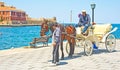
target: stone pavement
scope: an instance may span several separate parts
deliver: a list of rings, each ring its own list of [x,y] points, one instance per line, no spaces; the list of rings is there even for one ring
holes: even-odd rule
[[[56,66],[51,65],[52,51],[52,47],[48,47],[33,49],[34,48],[24,49],[25,48],[14,49],[2,51],[0,51],[0,70],[63,70],[61,69],[68,70],[120,70],[120,44],[119,46],[120,40],[117,40],[116,51],[111,53],[106,52],[105,47],[98,50],[94,50],[94,51],[93,55],[89,56],[84,56],[84,53],[82,48],[77,48],[75,49],[80,50],[78,54],[78,50],[77,53],[76,51],[73,58],[71,59],[67,57],[67,53],[65,51],[65,60],[60,60],[60,65]]]

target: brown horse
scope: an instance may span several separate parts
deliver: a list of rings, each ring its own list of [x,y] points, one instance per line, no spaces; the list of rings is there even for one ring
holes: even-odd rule
[[[71,58],[74,53],[74,50],[75,46],[74,48],[75,44],[75,38],[74,38],[76,35],[76,31],[75,27],[74,27],[71,25],[68,26],[67,25],[65,29],[67,34],[66,37],[66,39],[68,42],[70,46],[69,58],[70,56]]]
[[[61,30],[61,39],[60,46],[62,47],[60,47],[62,54],[61,59],[64,59],[63,44],[63,41],[66,40],[68,40],[68,42],[70,45],[70,50],[69,57],[73,57],[71,56],[75,53],[74,52],[75,38],[74,38],[69,35],[75,36],[76,34],[76,32],[75,27],[74,27],[71,25],[65,27],[64,25],[56,23],[50,23],[47,25],[51,28],[49,28],[53,34],[54,29],[53,31],[53,26],[54,24],[58,24]],[[43,34],[46,34],[44,32],[46,31],[43,31]]]

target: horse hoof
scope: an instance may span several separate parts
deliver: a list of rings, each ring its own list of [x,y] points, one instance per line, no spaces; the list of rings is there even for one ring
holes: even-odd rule
[[[72,58],[72,55],[69,55],[68,58]]]

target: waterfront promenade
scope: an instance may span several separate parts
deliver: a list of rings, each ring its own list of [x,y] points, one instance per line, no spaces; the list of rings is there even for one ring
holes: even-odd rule
[[[83,49],[81,48],[76,48],[75,51],[74,57],[72,59],[68,58],[66,52],[65,53],[65,60],[61,60],[60,63],[60,65],[56,66],[51,65],[52,51],[52,47],[50,44],[49,47],[35,48],[37,49],[33,48],[22,48],[6,50],[0,51],[0,70],[64,70],[62,69],[67,70],[120,70],[120,44],[119,46],[120,40],[117,40],[116,49],[116,51],[111,53],[106,52],[105,47],[102,45],[99,50],[94,50],[94,51],[93,55],[89,56],[84,56]],[[79,50],[79,54],[78,52]],[[65,43],[64,44],[65,46]],[[65,52],[65,49],[64,50]]]

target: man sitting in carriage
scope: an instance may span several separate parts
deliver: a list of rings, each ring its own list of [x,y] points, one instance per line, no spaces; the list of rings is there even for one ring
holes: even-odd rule
[[[79,17],[79,21],[78,25],[79,27],[84,26],[84,27],[81,33],[82,34],[84,35],[89,26],[91,26],[90,22],[91,20],[90,15],[89,17],[89,13],[88,15],[85,10],[82,10],[82,14],[79,14],[78,17]]]

